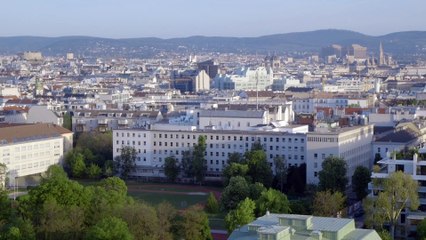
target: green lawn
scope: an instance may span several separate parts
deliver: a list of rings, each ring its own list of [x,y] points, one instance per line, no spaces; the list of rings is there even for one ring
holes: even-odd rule
[[[128,194],[135,199],[143,201],[151,204],[156,205],[164,201],[170,202],[174,206],[178,209],[183,209],[196,204],[203,204],[206,202],[208,195],[195,195],[177,194],[161,193],[147,192],[129,191]]]

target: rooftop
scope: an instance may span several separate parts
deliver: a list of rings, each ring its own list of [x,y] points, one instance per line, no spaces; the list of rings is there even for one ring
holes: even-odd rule
[[[58,137],[64,134],[73,133],[70,131],[60,126],[53,124],[42,123],[32,124],[16,124],[0,123],[0,144],[7,144],[25,141],[28,141],[32,139],[40,139],[47,138]]]

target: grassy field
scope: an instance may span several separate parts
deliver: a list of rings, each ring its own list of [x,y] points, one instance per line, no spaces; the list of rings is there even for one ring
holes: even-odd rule
[[[187,195],[186,193],[180,194],[176,194],[153,192],[130,191],[128,191],[129,196],[131,196],[136,199],[149,203],[153,205],[156,205],[164,201],[168,202],[178,209],[184,209],[192,205],[199,204],[205,204],[208,196],[206,195]]]

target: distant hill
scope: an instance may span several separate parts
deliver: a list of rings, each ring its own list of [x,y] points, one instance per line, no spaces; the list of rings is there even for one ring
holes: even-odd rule
[[[409,55],[426,56],[426,31],[397,32],[381,36],[371,36],[356,32],[344,30],[336,30],[331,29],[312,31],[270,35],[258,37],[214,37],[196,36],[181,38],[162,39],[158,38],[139,38],[115,39],[80,36],[54,37],[34,37],[30,36],[8,37],[0,37],[0,54],[14,54],[26,51],[40,51],[46,55],[63,55],[68,52],[73,52],[77,54],[91,56],[116,56],[143,57],[164,51],[198,52],[203,51],[226,52],[240,52],[266,54],[280,54],[286,52],[319,52],[322,47],[334,44],[340,44],[344,46],[356,43],[368,47],[369,51],[377,54],[379,43],[382,42],[386,52],[400,57]]]

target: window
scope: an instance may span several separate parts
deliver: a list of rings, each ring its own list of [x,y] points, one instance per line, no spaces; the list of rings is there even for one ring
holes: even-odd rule
[[[317,178],[318,174],[315,170],[314,175],[315,178],[316,176]]]
[[[381,152],[381,148],[379,146],[377,149],[378,154],[379,153]]]

